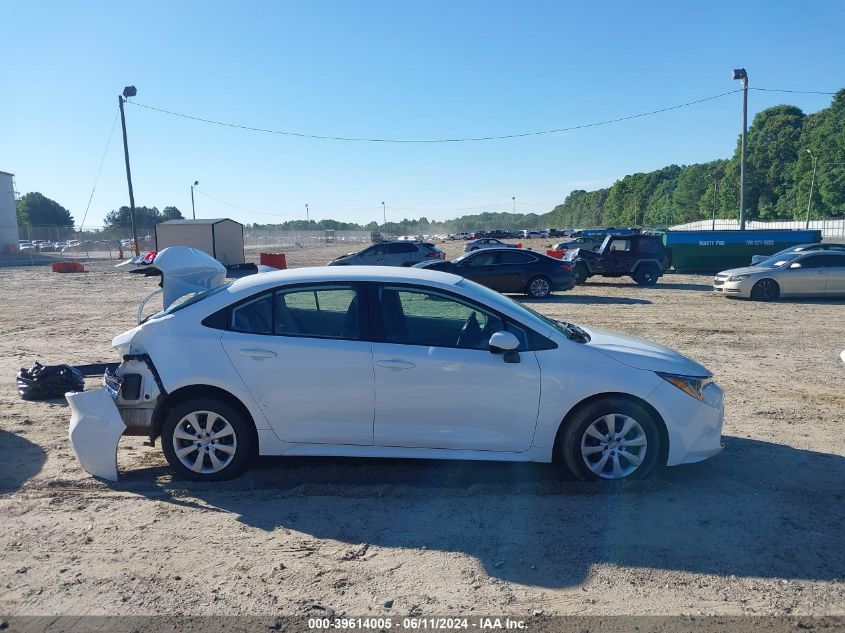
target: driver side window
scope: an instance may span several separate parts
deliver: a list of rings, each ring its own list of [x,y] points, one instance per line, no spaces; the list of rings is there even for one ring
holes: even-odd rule
[[[437,347],[487,350],[489,340],[493,333],[505,329],[503,322],[499,317],[483,310],[478,307],[432,291],[388,286],[380,288],[380,303],[386,343],[393,343]]]

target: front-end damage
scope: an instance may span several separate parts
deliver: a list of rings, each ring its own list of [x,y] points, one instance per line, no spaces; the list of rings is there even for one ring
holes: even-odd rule
[[[111,481],[117,481],[117,449],[120,436],[125,435],[155,437],[155,410],[167,394],[152,360],[144,348],[144,335],[148,325],[140,325],[115,337],[112,344],[123,361],[114,372],[105,372],[103,388],[84,392],[66,394],[72,413],[69,430],[71,445],[82,467],[92,475]],[[151,266],[145,267],[144,274],[160,274],[164,306],[165,310],[180,297],[212,289],[224,283],[226,270],[220,263],[201,251],[185,247],[172,247],[158,252]],[[137,311],[140,315],[147,297]]]

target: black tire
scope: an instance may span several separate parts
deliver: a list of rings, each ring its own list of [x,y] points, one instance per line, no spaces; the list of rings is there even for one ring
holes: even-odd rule
[[[580,261],[576,261],[573,267],[573,280],[576,285],[585,283],[590,276],[588,267],[584,262]]]
[[[778,299],[780,295],[780,289],[778,283],[774,280],[767,277],[756,282],[752,288],[750,294],[750,299],[757,301],[773,301]]]
[[[656,284],[660,276],[661,271],[659,266],[654,263],[646,263],[637,267],[632,276],[632,277],[636,283],[642,286],[651,286]]]
[[[180,477],[195,481],[222,481],[234,478],[243,473],[256,453],[255,431],[250,420],[245,419],[241,411],[226,402],[214,397],[198,397],[181,402],[168,411],[162,428],[161,437],[162,449],[169,464]],[[228,422],[232,432],[220,438],[218,446],[225,442],[226,449],[214,449],[214,455],[208,455],[214,447],[213,442],[198,436],[197,449],[182,456],[187,460],[196,462],[204,444],[206,454],[199,465],[203,472],[198,472],[185,465],[177,454],[177,443],[183,449],[190,448],[195,441],[174,437],[177,428],[182,426],[188,416],[196,412],[210,412],[218,417],[213,421],[210,435],[221,430],[228,430],[222,423]],[[198,414],[198,423],[204,429],[194,429],[194,433],[205,430],[212,415]],[[232,458],[221,469],[206,471],[214,468],[212,459],[216,458],[218,462],[225,461],[230,454]],[[192,433],[187,427],[179,430]],[[229,452],[234,447],[234,454]]]
[[[529,280],[525,290],[526,293],[533,298],[538,299],[542,299],[547,297],[551,294],[552,282],[546,277],[541,275],[533,277]]]
[[[622,397],[608,397],[593,402],[577,410],[564,420],[564,427],[559,435],[556,455],[574,476],[583,481],[635,479],[645,478],[656,469],[661,453],[661,434],[657,422],[645,408],[633,401]],[[632,427],[625,436],[629,442],[644,436],[646,446],[620,446],[610,443],[605,447],[592,436],[587,434],[588,428],[597,423],[598,432],[607,432],[609,425],[602,422],[606,416],[613,416],[613,425],[617,433],[623,431],[627,418],[633,419],[640,429]],[[633,467],[632,471],[620,477],[612,477],[614,461],[619,464],[626,464],[625,470]],[[600,475],[587,465],[588,458],[598,470],[601,458],[605,460],[602,467],[608,471]],[[582,442],[585,450],[593,451],[589,456],[582,455]],[[635,458],[641,460],[638,465],[633,466]],[[601,452],[594,452],[596,447],[600,448]]]

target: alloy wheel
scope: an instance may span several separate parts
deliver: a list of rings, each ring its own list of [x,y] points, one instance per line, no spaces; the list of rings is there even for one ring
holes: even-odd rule
[[[534,297],[540,298],[548,295],[550,291],[550,286],[548,281],[543,278],[537,278],[532,280],[529,286],[530,294]]]
[[[581,441],[581,456],[588,468],[596,475],[604,479],[622,479],[634,473],[644,460],[648,447],[648,441],[643,427],[632,417],[621,414],[607,414],[593,421],[584,431]]]
[[[176,426],[172,436],[173,448],[176,456],[185,467],[195,472],[204,474],[215,473],[225,469],[231,462],[237,452],[237,438],[233,427],[223,416],[211,411],[195,411],[183,417]]]

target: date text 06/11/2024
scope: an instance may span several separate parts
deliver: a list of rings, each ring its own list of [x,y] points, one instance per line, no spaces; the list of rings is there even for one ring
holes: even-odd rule
[[[526,624],[524,620],[507,617],[477,617],[473,618],[457,617],[416,617],[411,616],[398,619],[387,617],[352,617],[308,618],[308,629],[317,630],[352,630],[357,629],[388,630],[394,628],[398,630],[475,630],[484,631],[507,630],[526,630]]]

